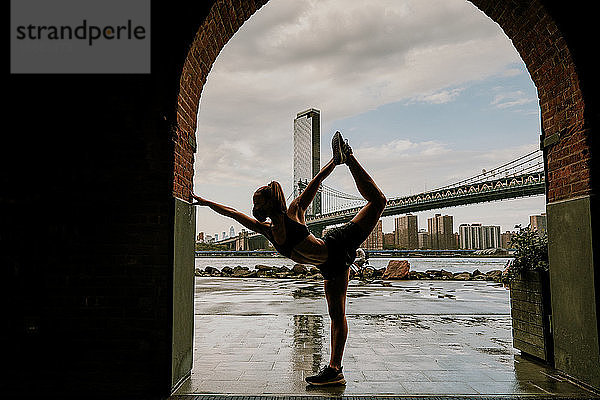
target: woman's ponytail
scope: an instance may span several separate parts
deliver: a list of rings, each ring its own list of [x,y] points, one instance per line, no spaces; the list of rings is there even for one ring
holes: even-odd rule
[[[275,209],[280,211],[284,213],[287,211],[287,208],[284,194],[280,184],[276,181],[271,181],[268,186],[273,204]]]

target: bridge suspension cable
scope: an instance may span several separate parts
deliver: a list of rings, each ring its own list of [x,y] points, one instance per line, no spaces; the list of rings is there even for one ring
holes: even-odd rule
[[[326,213],[352,207],[354,207],[366,204],[366,200],[359,196],[347,193],[323,184],[321,184],[317,192],[320,196],[321,206],[321,213]],[[298,187],[301,192],[306,188],[308,181],[298,181]]]

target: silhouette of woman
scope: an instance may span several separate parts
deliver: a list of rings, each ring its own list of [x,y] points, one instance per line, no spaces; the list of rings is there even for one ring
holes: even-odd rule
[[[287,206],[281,185],[275,181],[257,189],[253,196],[253,218],[226,206],[205,199],[194,194],[191,195],[195,205],[206,206],[220,214],[232,218],[247,228],[263,235],[272,243],[279,253],[299,263],[316,265],[323,275],[325,293],[331,324],[331,354],[329,364],[320,370],[315,376],[307,377],[306,381],[312,385],[346,384],[342,371],[342,358],[348,331],[345,309],[350,266],[356,257],[356,250],[372,231],[382,214],[387,202],[386,198],[379,188],[353,155],[351,147],[343,139],[340,133],[336,132],[332,139],[333,157],[308,184],[302,193]],[[333,228],[326,233],[323,239],[318,238],[309,232],[305,220],[305,212],[313,200],[323,180],[330,175],[336,165],[347,164],[361,195],[366,199],[367,203],[351,221],[340,227]]]

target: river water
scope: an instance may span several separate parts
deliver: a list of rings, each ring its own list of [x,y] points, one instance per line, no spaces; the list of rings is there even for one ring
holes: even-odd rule
[[[412,258],[369,258],[369,265],[377,269],[386,267],[390,260],[409,260],[411,270],[422,272],[429,270],[438,270],[443,269],[452,273],[461,272],[472,272],[477,269],[484,273],[493,270],[503,270],[508,262],[512,258],[477,258],[467,257],[463,258],[427,257],[416,257]],[[252,270],[257,265],[277,266],[278,267],[285,266],[291,268],[295,263],[289,259],[281,257],[259,257],[255,258],[245,257],[236,258],[232,257],[206,258],[195,258],[195,267],[203,269],[208,266],[216,268],[220,270],[226,266],[232,267],[241,266],[246,266]]]

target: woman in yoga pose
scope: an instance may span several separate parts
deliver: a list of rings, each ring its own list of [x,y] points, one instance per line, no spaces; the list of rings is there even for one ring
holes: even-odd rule
[[[353,155],[350,146],[342,138],[340,133],[336,132],[332,139],[333,157],[310,182],[301,194],[286,207],[285,198],[280,184],[275,181],[256,190],[253,196],[253,218],[226,206],[192,195],[197,205],[207,206],[220,214],[234,219],[247,228],[263,235],[272,243],[279,253],[299,263],[316,265],[323,275],[325,292],[331,324],[331,354],[329,364],[319,371],[317,375],[305,378],[310,385],[346,384],[342,371],[342,357],[348,333],[348,327],[345,312],[346,298],[349,276],[349,267],[355,258],[356,250],[372,231],[381,216],[387,201],[384,195]],[[322,239],[316,237],[309,232],[305,222],[305,212],[317,193],[320,185],[336,166],[345,163],[351,172],[359,192],[368,202],[351,221],[342,226],[328,231]]]

